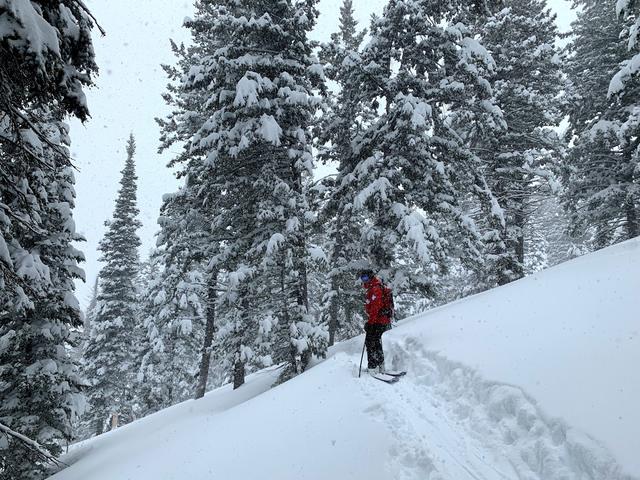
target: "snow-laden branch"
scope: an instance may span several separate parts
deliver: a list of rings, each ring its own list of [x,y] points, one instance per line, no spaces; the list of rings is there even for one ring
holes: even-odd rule
[[[82,0],[74,0],[78,7],[86,13],[94,22],[94,23],[99,30],[102,36],[106,36],[106,31],[100,26],[95,17],[84,3]]]
[[[68,465],[54,457],[43,447],[35,441],[22,434],[11,429],[0,422],[0,431],[6,435],[12,437],[22,443],[44,460],[53,463],[57,466],[68,466]]]

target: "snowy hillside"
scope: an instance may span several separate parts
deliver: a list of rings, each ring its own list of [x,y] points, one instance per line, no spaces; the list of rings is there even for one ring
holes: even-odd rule
[[[408,375],[396,385],[387,385],[369,377],[356,378],[363,337],[335,346],[328,359],[284,385],[269,389],[278,371],[266,370],[250,377],[247,384],[234,392],[228,386],[210,393],[203,400],[186,402],[76,446],[63,460],[71,466],[51,478],[58,480],[283,479],[529,479],[619,479],[640,478],[638,450],[640,382],[640,321],[637,308],[640,291],[640,240],[632,240],[508,285],[406,320],[384,337],[388,367],[408,369]]]

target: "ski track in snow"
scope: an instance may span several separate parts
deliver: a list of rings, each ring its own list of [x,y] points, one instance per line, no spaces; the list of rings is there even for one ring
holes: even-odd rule
[[[394,338],[391,333],[385,340],[386,364],[395,370],[408,370],[407,375],[394,385],[387,385],[369,377],[363,378],[359,385],[371,403],[363,410],[388,427],[394,439],[394,445],[389,452],[389,469],[395,480],[633,480],[632,476],[625,475],[615,460],[598,442],[570,427],[560,420],[547,417],[523,390],[515,386],[485,380],[471,368],[451,361],[435,353],[425,350],[419,341],[410,337]]]

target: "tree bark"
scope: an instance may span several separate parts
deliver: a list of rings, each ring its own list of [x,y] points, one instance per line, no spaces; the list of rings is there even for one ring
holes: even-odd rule
[[[241,284],[239,293],[240,299],[239,306],[240,308],[238,324],[236,324],[236,332],[235,336],[236,346],[236,350],[234,359],[233,374],[233,379],[234,389],[237,389],[245,383],[245,361],[242,357],[242,351],[245,339],[245,330],[248,323],[248,289],[246,284]]]
[[[342,302],[341,286],[338,279],[340,274],[334,274],[331,279],[331,288],[333,295],[330,302],[329,313],[330,316],[328,325],[329,335],[329,346],[335,345],[335,337],[339,324],[339,313]],[[344,242],[342,229],[343,217],[339,211],[336,224],[335,237],[335,248],[332,256],[334,268],[341,265],[341,260],[344,248]]]
[[[328,325],[329,341],[328,345],[330,346],[334,345],[335,341],[335,336],[338,328],[339,322],[338,316],[339,314],[340,296],[338,283],[334,276],[331,281],[331,286],[333,295],[330,301],[329,312],[329,320]]]
[[[239,348],[237,352],[236,350],[235,358],[233,376],[233,390],[237,389],[245,383],[245,366],[242,360],[241,355],[241,351]]]
[[[524,277],[525,248],[525,224],[526,220],[523,212],[516,212],[514,219],[515,226],[518,228],[518,235],[515,242],[515,253],[517,261],[517,265],[514,265],[514,277],[517,279]]]
[[[627,235],[628,239],[634,238],[640,235],[640,226],[638,221],[638,217],[637,210],[634,200],[631,194],[628,194],[625,200],[626,225]]]
[[[114,430],[118,428],[119,424],[119,417],[118,413],[112,413],[111,416],[111,426],[110,430]]]
[[[210,365],[212,344],[215,330],[215,322],[217,293],[216,289],[217,283],[217,272],[210,272],[208,279],[207,303],[206,310],[206,319],[205,336],[201,354],[201,360],[200,364],[198,382],[195,393],[195,399],[202,398],[206,391]]]

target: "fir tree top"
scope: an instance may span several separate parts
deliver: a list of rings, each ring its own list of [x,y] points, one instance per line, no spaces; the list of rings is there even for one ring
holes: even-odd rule
[[[136,189],[137,189],[134,157],[136,149],[134,137],[131,133],[126,147],[127,157],[120,182],[120,189],[115,204],[113,219],[105,223],[108,229],[99,247],[103,254],[101,260],[108,262],[100,276],[104,278],[113,275],[119,277],[123,275],[127,277],[134,276],[138,272],[139,257],[137,249],[141,243],[136,231],[141,226],[141,222],[137,218],[138,213]]]
[[[366,33],[366,29],[360,32],[357,31],[357,25],[358,23],[354,17],[353,0],[344,0],[343,4],[340,8],[340,28],[339,30],[341,39],[345,46],[347,48],[351,50],[357,50],[363,39]]]

